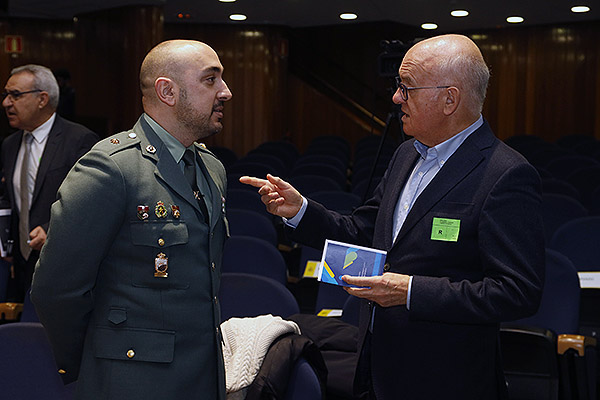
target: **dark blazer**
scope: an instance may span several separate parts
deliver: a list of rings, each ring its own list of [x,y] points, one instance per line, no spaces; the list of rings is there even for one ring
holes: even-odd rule
[[[370,344],[370,362],[362,353],[357,378],[363,378],[370,371],[377,399],[495,399],[503,396],[504,388],[498,344],[499,323],[520,318],[534,313],[539,305],[544,275],[544,249],[542,219],[540,214],[541,186],[537,172],[524,158],[495,138],[488,125],[484,125],[469,136],[450,158],[415,202],[403,225],[396,241],[392,243],[393,213],[400,194],[418,158],[412,139],[399,147],[373,197],[350,216],[341,216],[310,200],[305,216],[292,234],[293,239],[318,247],[328,238],[379,248],[388,251],[386,271],[413,275],[410,310],[406,306],[376,307],[372,334],[366,335],[373,305],[363,300],[360,320],[359,343],[363,346]],[[457,242],[432,240],[432,224],[435,217],[460,220],[460,230]]]
[[[50,207],[57,197],[57,191],[70,169],[80,157],[92,148],[99,138],[95,133],[82,125],[71,122],[57,115],[49,134],[36,177],[29,218],[30,230],[40,225],[47,233],[50,216]],[[14,198],[20,194],[14,193],[13,176],[18,153],[22,140],[23,131],[19,130],[6,138],[2,144],[0,160],[4,186],[3,206],[12,208],[11,232],[10,237],[14,240],[13,253],[18,256],[14,261],[20,260],[19,239],[19,214]],[[37,259],[38,252],[33,251],[30,257]]]
[[[141,118],[133,129],[103,140],[78,161],[59,190],[59,200],[53,205],[50,228],[33,279],[31,298],[48,335],[65,382],[77,380],[77,399],[224,399],[225,386],[220,331],[220,313],[218,297],[223,244],[227,234],[224,204],[226,177],[224,168],[214,155],[201,146],[196,146],[210,185],[212,210],[208,225],[181,170],[164,144]],[[155,276],[156,261],[167,261],[167,277]]]

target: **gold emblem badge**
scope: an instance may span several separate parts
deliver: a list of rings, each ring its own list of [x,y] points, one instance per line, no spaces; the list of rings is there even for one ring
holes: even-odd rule
[[[115,145],[120,143],[119,139],[115,138],[111,138],[113,139],[110,139],[110,141],[112,144],[116,144]]]
[[[156,148],[154,146],[150,145],[149,145],[146,147],[146,151],[149,153],[154,154],[156,152]]]
[[[179,206],[175,205],[171,205],[171,207],[173,218],[178,219],[180,218],[180,214],[181,215]]]
[[[160,253],[156,256],[155,261],[155,270],[154,277],[165,278],[169,277],[168,276],[167,269],[168,271],[168,260],[167,256],[163,253]]]
[[[167,215],[167,210],[164,204],[164,202],[160,201],[158,201],[155,207],[155,213],[158,218],[165,218]]]

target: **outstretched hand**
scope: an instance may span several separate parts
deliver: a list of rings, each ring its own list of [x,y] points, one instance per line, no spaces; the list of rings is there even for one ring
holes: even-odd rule
[[[238,180],[242,183],[250,185],[259,188],[258,192],[261,196],[261,200],[266,206],[267,211],[275,215],[291,219],[299,212],[303,202],[301,194],[295,188],[285,181],[277,177],[267,174],[267,180],[248,176],[243,176]]]
[[[408,285],[410,276],[396,273],[387,272],[380,276],[366,277],[360,277],[345,275],[341,279],[350,285],[360,286],[359,288],[343,287],[349,294],[375,302],[383,307],[402,305],[406,304],[407,300]]]

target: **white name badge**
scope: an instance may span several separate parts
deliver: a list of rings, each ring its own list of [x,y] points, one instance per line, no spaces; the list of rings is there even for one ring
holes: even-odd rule
[[[593,288],[600,289],[600,272],[578,272],[580,283],[581,288]]]

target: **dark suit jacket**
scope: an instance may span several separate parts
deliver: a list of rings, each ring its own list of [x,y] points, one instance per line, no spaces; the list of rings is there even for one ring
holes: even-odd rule
[[[50,207],[57,197],[57,191],[70,169],[81,156],[91,149],[98,140],[98,136],[86,127],[66,120],[57,115],[49,134],[36,177],[29,218],[30,230],[40,225],[47,233],[50,216]],[[6,138],[2,144],[0,160],[4,184],[4,191],[3,206],[12,208],[11,237],[14,241],[13,252],[16,262],[21,261],[19,246],[19,213],[14,199],[20,195],[14,192],[13,177],[18,153],[22,140],[23,131],[19,130]],[[33,251],[30,257],[37,259],[38,252]]]
[[[399,147],[373,197],[350,216],[341,216],[310,200],[304,217],[292,235],[294,239],[316,247],[322,246],[325,237],[370,246],[388,251],[386,270],[413,276],[410,309],[403,305],[385,308],[376,306],[373,332],[370,336],[370,363],[363,353],[357,378],[364,377],[364,369],[371,371],[373,387],[379,400],[403,398],[410,399],[493,399],[501,397],[503,377],[498,346],[499,323],[520,318],[535,312],[540,302],[544,271],[544,249],[542,219],[540,214],[541,186],[538,174],[522,157],[495,138],[488,125],[485,124],[469,136],[451,157],[415,202],[396,240],[392,243],[393,213],[400,194],[418,158],[411,139]],[[461,220],[457,242],[432,240],[432,224],[435,217]],[[361,311],[359,341],[364,347],[372,305],[364,300]]]
[[[75,164],[59,191],[59,199],[52,207],[52,216],[47,241],[42,250],[32,283],[31,298],[48,335],[65,382],[77,380],[77,399],[224,399],[225,388],[220,329],[220,313],[218,297],[223,244],[227,234],[224,204],[226,177],[224,168],[217,158],[200,145],[196,147],[210,186],[212,210],[208,225],[181,170],[164,144],[141,118],[133,129],[101,141]],[[167,277],[155,277],[155,263],[162,258],[167,264]],[[147,215],[143,216],[141,206],[148,206]]]

